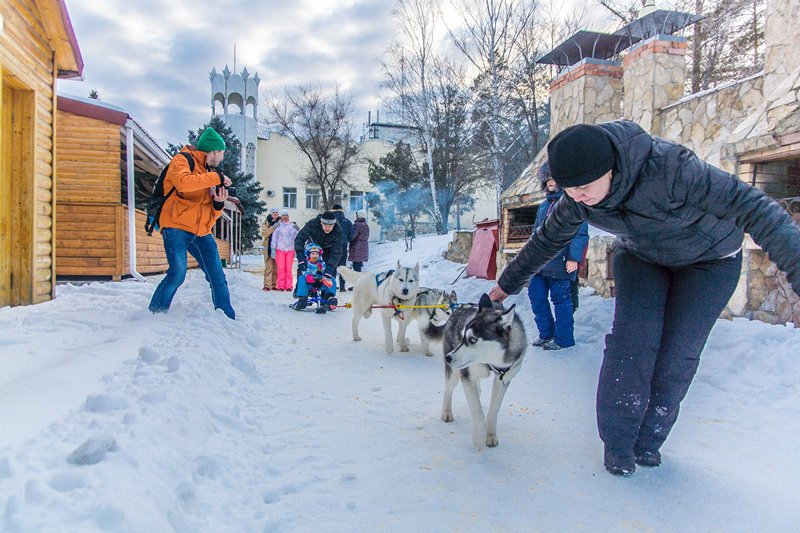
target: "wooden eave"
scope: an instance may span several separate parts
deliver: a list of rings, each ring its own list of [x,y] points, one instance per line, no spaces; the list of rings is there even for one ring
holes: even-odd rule
[[[82,76],[84,65],[77,41],[64,0],[34,0],[43,18],[43,22],[55,52],[56,59],[57,77],[61,79],[77,78]]]

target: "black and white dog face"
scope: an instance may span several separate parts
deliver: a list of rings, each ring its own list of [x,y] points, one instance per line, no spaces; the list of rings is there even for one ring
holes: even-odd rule
[[[513,365],[519,356],[519,349],[510,345],[515,338],[510,334],[515,324],[514,304],[507,311],[499,304],[493,304],[486,294],[481,297],[476,314],[473,309],[474,316],[466,323],[459,343],[445,355],[445,362],[455,368],[462,369],[475,364],[486,364],[496,368],[507,368]]]
[[[400,299],[404,300],[415,297],[420,287],[419,266],[418,262],[414,268],[401,266],[398,260],[396,269],[392,274],[389,287],[390,293]]]
[[[423,301],[420,302],[421,305],[444,305],[447,307],[441,308],[434,308],[430,320],[431,324],[438,327],[444,326],[451,316],[453,307],[457,302],[457,297],[454,290],[449,293],[442,291],[435,291],[433,302]]]

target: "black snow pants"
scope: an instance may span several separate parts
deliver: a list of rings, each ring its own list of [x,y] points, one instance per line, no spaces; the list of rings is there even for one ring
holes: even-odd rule
[[[677,419],[680,404],[686,394],[698,367],[700,356],[712,328],[736,288],[740,276],[742,257],[741,251],[732,257],[696,263],[685,267],[665,267],[642,261],[624,249],[616,248],[613,259],[616,295],[615,311],[612,332],[606,336],[606,347],[597,390],[597,420],[600,437],[608,449],[624,453],[635,451],[658,451]]]

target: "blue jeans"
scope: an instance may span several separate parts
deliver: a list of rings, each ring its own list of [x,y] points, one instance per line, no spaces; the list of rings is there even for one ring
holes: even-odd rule
[[[197,261],[211,287],[213,305],[215,309],[221,309],[230,319],[235,319],[235,313],[231,305],[229,292],[224,272],[221,263],[215,239],[211,234],[199,237],[189,232],[175,228],[163,228],[161,232],[165,251],[169,266],[167,273],[154,292],[148,309],[154,313],[166,313],[179,286],[184,282],[188,266],[187,252],[191,254]]]
[[[539,337],[543,339],[554,339],[557,344],[563,348],[574,346],[574,330],[573,308],[571,298],[571,279],[556,279],[535,273],[529,281],[528,294],[537,327],[539,331]],[[548,299],[548,294],[553,305],[554,317]]]

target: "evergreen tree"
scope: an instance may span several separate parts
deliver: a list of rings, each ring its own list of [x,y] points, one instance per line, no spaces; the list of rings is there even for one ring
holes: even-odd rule
[[[239,156],[241,152],[241,143],[233,133],[232,129],[225,124],[220,116],[213,116],[209,122],[195,132],[189,130],[188,135],[188,144],[194,146],[200,136],[207,127],[212,127],[225,141],[227,147],[225,157],[218,167],[220,171],[231,179],[236,190],[235,196],[240,202],[244,212],[242,218],[242,243],[243,249],[251,248],[253,244],[261,239],[259,216],[266,211],[266,204],[259,198],[263,187],[253,174],[243,174],[241,170],[241,164]],[[174,155],[180,150],[181,146],[168,143],[167,153]]]

